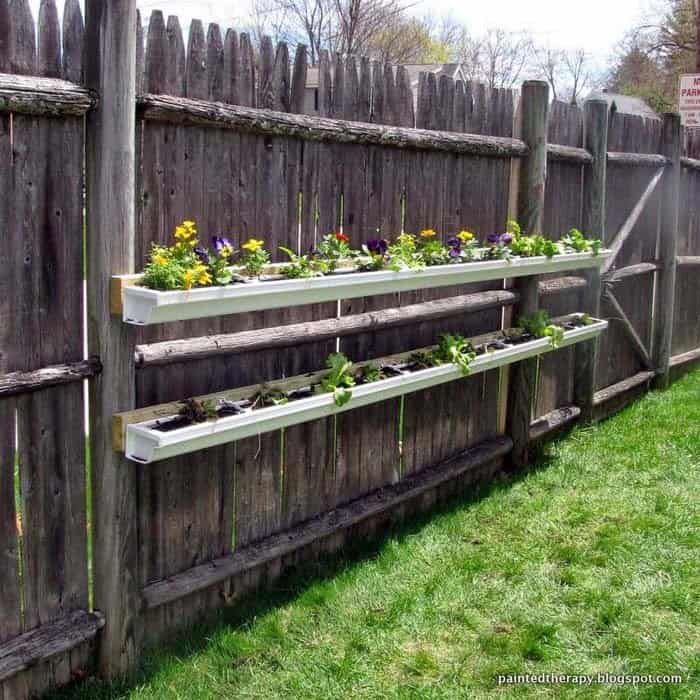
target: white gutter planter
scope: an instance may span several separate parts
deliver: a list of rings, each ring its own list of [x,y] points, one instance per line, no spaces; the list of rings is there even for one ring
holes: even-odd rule
[[[155,429],[156,420],[126,424],[124,451],[128,459],[141,463],[149,463],[223,444],[354,409],[463,378],[461,370],[453,363],[440,366],[416,371],[374,382],[353,387],[351,400],[340,408],[335,404],[331,393],[316,394],[310,397],[291,401],[285,404],[257,409],[165,432]],[[538,338],[503,349],[487,352],[476,357],[470,365],[470,376],[552,351],[549,338]],[[606,321],[594,320],[591,324],[564,331],[563,339],[558,347],[564,347],[595,338],[609,326]]]
[[[257,281],[220,286],[195,288],[187,291],[158,291],[139,286],[121,286],[121,305],[123,321],[130,324],[145,325],[316,303],[412,290],[568,271],[601,266],[611,253],[603,249],[597,256],[590,253],[565,253],[549,258],[542,256],[527,258],[514,257],[509,260],[491,260],[427,267],[419,270],[355,272],[302,279],[280,279]]]

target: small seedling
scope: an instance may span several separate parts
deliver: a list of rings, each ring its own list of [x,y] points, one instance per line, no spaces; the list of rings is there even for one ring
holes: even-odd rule
[[[285,253],[290,259],[290,263],[281,269],[283,275],[291,279],[321,277],[331,271],[331,266],[329,262],[312,255],[299,255],[292,250],[280,245],[279,249]]]
[[[356,383],[361,384],[366,384],[380,381],[383,377],[380,369],[375,365],[370,364],[361,366],[355,376]]]
[[[550,340],[550,344],[554,349],[560,346],[564,336],[564,331],[560,326],[550,323],[550,318],[548,313],[544,310],[539,310],[528,316],[522,317],[518,320],[518,325],[526,332],[538,338],[548,337]]]
[[[344,354],[340,353],[332,353],[327,360],[327,366],[331,372],[321,380],[322,389],[326,392],[332,393],[334,402],[338,406],[344,406],[351,398],[352,394],[349,388],[355,385],[355,381],[350,372],[352,364]]]
[[[433,353],[442,363],[452,363],[457,365],[460,369],[463,375],[466,376],[470,373],[470,364],[476,357],[476,353],[471,343],[460,335],[456,335],[446,334],[441,337],[437,346]]]
[[[217,417],[216,409],[213,401],[207,400],[201,401],[194,398],[188,398],[181,402],[181,407],[179,411],[179,415],[194,423],[201,423]]]

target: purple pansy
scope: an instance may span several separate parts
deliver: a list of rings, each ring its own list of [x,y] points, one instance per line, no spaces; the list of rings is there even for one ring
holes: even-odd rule
[[[383,255],[386,253],[388,246],[388,242],[384,239],[371,239],[366,242],[366,246],[369,252],[376,255]]]
[[[210,264],[210,257],[207,249],[202,246],[197,246],[194,248],[194,252],[198,257],[204,264]]]
[[[212,238],[212,243],[214,250],[216,254],[220,254],[225,247],[232,249],[234,249],[229,239],[224,237],[214,236]]]
[[[501,234],[493,233],[488,236],[487,240],[489,244],[499,246],[497,245],[505,246],[509,245],[513,239],[512,235],[509,233],[503,233]]]

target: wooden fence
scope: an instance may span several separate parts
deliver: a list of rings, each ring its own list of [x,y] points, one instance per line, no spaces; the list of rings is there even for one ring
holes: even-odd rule
[[[319,116],[302,115],[308,57],[266,40],[255,49],[247,35],[193,22],[186,43],[177,18],[154,12],[144,33],[131,0],[87,0],[85,29],[77,0],[66,0],[61,31],[54,0],[42,1],[37,31],[26,1],[0,2],[0,301],[0,699],[21,698],[85,675],[96,660],[106,676],[133,668],[142,647],[168,638],[174,630],[273,581],[291,567],[340,548],[348,537],[361,537],[498,472],[506,462],[523,465],[529,445],[578,420],[605,416],[700,358],[700,150],[688,134],[683,148],[677,117],[649,120],[611,112],[605,103],[591,102],[582,109],[556,102],[550,105],[543,84],[526,84],[521,95],[423,74],[415,101],[405,71],[359,59],[322,54],[319,69]],[[356,246],[378,231],[383,235],[432,227],[445,235],[466,228],[482,236],[503,229],[509,215],[556,238],[574,226],[603,237],[616,254],[610,269],[547,279],[435,289],[164,325],[135,331],[109,314],[109,276],[141,269],[151,242],[164,241],[183,218],[195,219],[205,233],[263,237],[270,251],[283,244],[303,252],[329,231],[342,229]],[[192,455],[139,467],[111,449],[110,424],[115,412],[316,370],[336,346],[357,361],[428,345],[446,331],[473,335],[501,328],[539,300],[553,314],[600,309],[611,325],[596,356],[590,344],[417,393]],[[82,383],[89,378],[91,461],[86,461]],[[83,270],[87,269],[89,358],[83,355]]]

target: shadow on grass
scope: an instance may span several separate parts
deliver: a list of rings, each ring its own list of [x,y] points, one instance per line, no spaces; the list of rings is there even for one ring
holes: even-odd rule
[[[241,597],[233,605],[205,614],[199,622],[179,632],[171,639],[145,652],[140,666],[134,673],[108,683],[92,677],[88,680],[78,680],[45,696],[49,699],[64,700],[122,698],[138,685],[148,684],[164,665],[172,661],[181,662],[187,658],[205,650],[216,633],[225,629],[245,630],[255,621],[270,611],[295,601],[311,586],[350,571],[377,557],[390,539],[400,545],[419,533],[437,517],[455,512],[505,490],[531,474],[547,469],[554,461],[550,448],[570,435],[570,430],[562,433],[545,445],[537,445],[531,455],[531,466],[516,473],[500,472],[492,481],[469,486],[467,491],[452,495],[437,503],[428,511],[408,515],[405,520],[388,525],[370,539],[350,538],[339,552],[322,554],[318,560],[291,567],[273,584]]]

